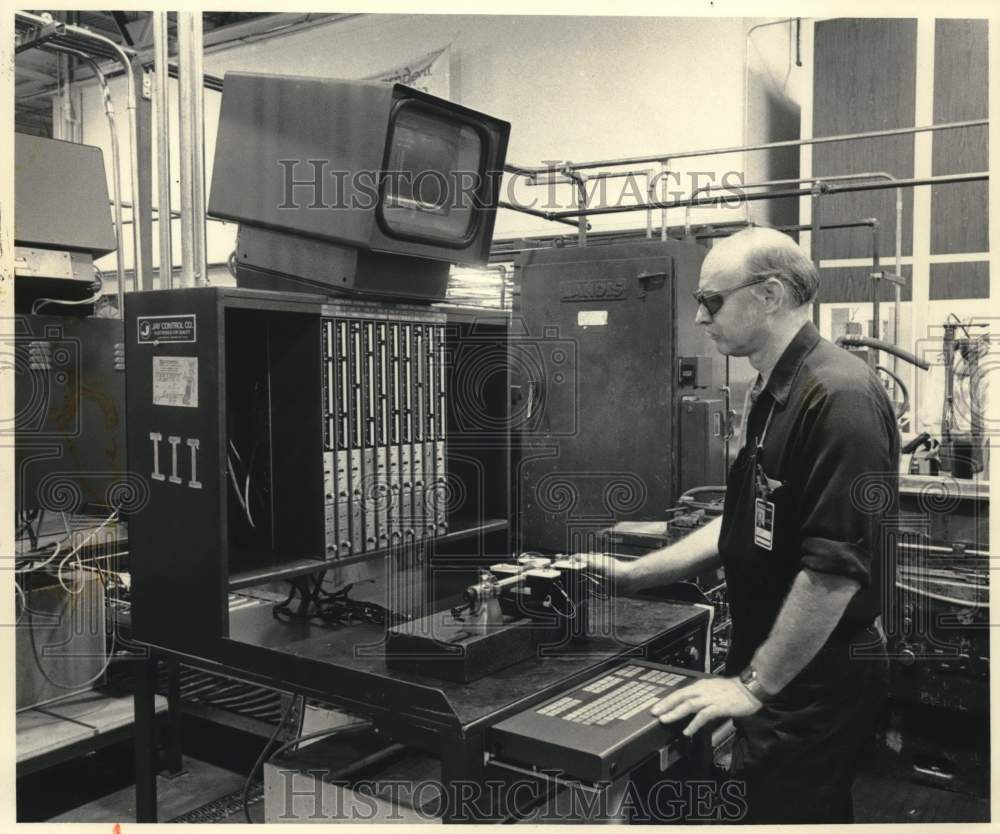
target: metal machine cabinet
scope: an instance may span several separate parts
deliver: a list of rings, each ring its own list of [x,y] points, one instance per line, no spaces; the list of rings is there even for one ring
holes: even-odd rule
[[[593,549],[598,531],[626,519],[659,519],[677,498],[682,486],[699,485],[706,472],[686,476],[682,471],[682,397],[718,398],[725,362],[695,323],[696,307],[693,296],[705,250],[695,244],[669,241],[527,251],[518,264],[522,282],[521,309],[525,331],[520,414],[522,453],[518,474],[520,541],[524,547],[573,552]],[[695,432],[690,415],[687,424],[697,438],[700,471],[716,449],[721,462],[724,437],[710,426]],[[711,422],[710,408],[703,415]]]
[[[120,320],[41,315],[18,316],[14,334],[16,363],[15,392],[16,465],[15,491],[18,510],[44,509],[55,512],[80,512],[114,505],[127,512],[141,501],[141,488],[125,475],[124,365],[123,330]]]
[[[484,387],[475,370],[505,348],[507,315],[472,318],[426,306],[331,299],[316,295],[205,287],[170,292],[134,293],[127,297],[129,464],[148,494],[149,506],[131,518],[136,638],[159,646],[211,656],[215,639],[228,637],[227,592],[329,569],[353,582],[415,561],[419,550],[430,543],[463,568],[463,586],[474,580],[476,565],[505,556],[509,510],[506,378]],[[170,591],[183,592],[187,605],[176,607]]]

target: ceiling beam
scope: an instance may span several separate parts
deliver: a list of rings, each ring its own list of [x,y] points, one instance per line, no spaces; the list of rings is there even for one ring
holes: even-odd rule
[[[25,80],[35,82],[41,82],[47,84],[52,84],[56,82],[56,77],[55,72],[47,73],[18,63],[15,67],[15,79],[19,76]]]
[[[133,47],[135,43],[128,29],[128,21],[124,13],[120,11],[113,11],[111,14],[119,32],[129,47]]]

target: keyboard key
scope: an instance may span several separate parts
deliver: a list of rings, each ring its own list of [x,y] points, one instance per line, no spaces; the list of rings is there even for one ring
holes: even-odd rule
[[[615,685],[622,682],[621,678],[609,675],[594,682],[584,687],[582,691],[592,693],[600,693],[605,691]]]
[[[617,717],[622,720],[626,720],[650,708],[658,702],[659,698],[657,697],[653,697],[641,702],[627,712]]]
[[[581,700],[570,697],[564,697],[537,710],[538,713],[543,715],[556,716],[573,706],[580,704]]]

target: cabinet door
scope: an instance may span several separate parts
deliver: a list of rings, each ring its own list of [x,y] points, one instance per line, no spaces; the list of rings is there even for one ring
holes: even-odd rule
[[[566,552],[598,548],[597,532],[623,519],[660,518],[673,499],[677,484],[675,437],[678,293],[689,295],[697,281],[701,249],[675,244],[631,244],[584,249],[551,250],[523,267],[522,311],[526,329],[524,352],[534,351],[538,364],[538,378],[527,382],[533,413],[527,420],[519,478],[521,543],[526,547]],[[683,315],[694,318],[686,303]]]

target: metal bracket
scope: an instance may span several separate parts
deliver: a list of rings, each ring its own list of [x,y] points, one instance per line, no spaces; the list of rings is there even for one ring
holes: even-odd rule
[[[637,276],[637,279],[640,287],[638,297],[643,299],[651,289],[660,289],[665,285],[666,280],[669,276],[669,272],[658,272],[656,273],[643,273]]]
[[[50,20],[46,24],[36,27],[25,33],[17,34],[15,38],[15,54],[29,49],[36,48],[48,41],[65,34],[65,22]]]
[[[141,94],[143,99],[148,100],[152,100],[153,89],[152,80],[152,73],[148,70],[143,70],[142,75]]]
[[[906,285],[906,279],[901,275],[894,273],[887,273],[882,271],[871,272],[869,276],[872,281],[885,280],[902,287]]]

